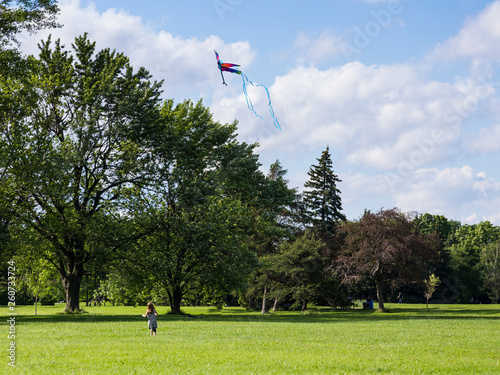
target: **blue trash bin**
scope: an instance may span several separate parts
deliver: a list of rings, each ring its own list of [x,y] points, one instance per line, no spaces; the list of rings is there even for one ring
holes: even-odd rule
[[[373,300],[369,300],[367,301],[368,303],[368,309],[372,309],[374,308],[373,304]]]

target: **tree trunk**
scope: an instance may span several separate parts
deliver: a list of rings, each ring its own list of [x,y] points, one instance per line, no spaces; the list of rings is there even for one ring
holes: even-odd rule
[[[267,290],[267,286],[265,286],[264,290],[262,306],[262,310],[261,313],[263,314],[267,314],[266,294]]]
[[[307,300],[303,300],[302,305],[302,310],[301,308],[302,312],[303,312],[307,310],[307,306],[308,302]]]
[[[254,300],[253,296],[249,296],[248,299],[248,308],[249,310],[253,310],[253,304]]]
[[[375,278],[375,282],[376,286],[377,294],[379,309],[380,311],[384,311],[385,309],[384,303],[383,286],[383,282],[381,279]]]
[[[88,276],[87,274],[86,281],[86,307],[90,306],[89,305],[89,301],[88,288]]]
[[[176,314],[178,315],[182,313],[181,310],[181,305],[183,294],[181,288],[182,287],[174,287],[171,294],[170,292],[169,294],[170,300],[171,312],[172,314]]]
[[[273,311],[276,312],[278,307],[279,301],[278,297],[277,299],[276,297],[274,303],[273,307]]]
[[[80,239],[73,249],[69,249],[66,253],[66,261],[65,268],[62,261],[60,270],[62,279],[62,283],[65,290],[66,302],[65,312],[72,313],[81,311],[79,305],[80,289],[84,274],[84,241]]]
[[[77,312],[80,310],[79,305],[79,298],[81,282],[83,277],[83,265],[80,265],[73,268],[70,273],[67,274],[62,278],[62,282],[65,290],[66,296],[66,305],[65,312]]]

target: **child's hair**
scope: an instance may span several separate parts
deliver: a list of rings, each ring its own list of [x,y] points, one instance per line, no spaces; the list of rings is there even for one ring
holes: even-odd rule
[[[155,312],[155,308],[152,302],[149,302],[147,305],[147,313],[150,313]]]

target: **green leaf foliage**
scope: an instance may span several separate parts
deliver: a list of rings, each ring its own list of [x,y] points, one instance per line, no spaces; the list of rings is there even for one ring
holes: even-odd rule
[[[212,120],[210,112],[199,102],[195,104],[189,100],[174,106],[172,101],[166,101],[161,109],[161,129],[153,145],[156,178],[149,191],[143,195],[142,205],[137,206],[133,217],[140,217],[142,212],[147,212],[146,216],[154,218],[156,224],[153,231],[141,239],[129,254],[128,272],[143,273],[166,295],[174,313],[179,313],[183,298],[189,295],[198,295],[202,293],[228,294],[232,291],[244,287],[247,277],[256,263],[256,255],[249,243],[250,236],[258,230],[263,214],[262,194],[267,185],[267,180],[260,171],[257,156],[253,153],[254,145],[236,142],[236,124],[222,125]]]
[[[2,80],[2,100],[2,109],[0,121],[0,147],[2,154],[0,173],[3,177],[0,190],[4,192],[4,207],[11,207],[7,214],[17,218],[17,224],[30,226],[43,238],[51,243],[51,258],[60,273],[66,288],[68,310],[78,309],[79,286],[87,265],[100,257],[100,252],[111,250],[101,245],[108,240],[106,227],[115,220],[109,214],[117,211],[118,203],[127,191],[148,181],[150,156],[147,146],[158,118],[157,105],[160,93],[159,83],[151,83],[149,74],[143,69],[134,72],[125,55],[108,50],[96,51],[95,44],[84,35],[75,39],[72,54],[57,41],[53,45],[50,39],[40,44],[40,56],[29,60],[29,67],[23,79]]]
[[[17,42],[16,35],[24,29],[30,33],[40,29],[54,27],[58,26],[55,20],[56,15],[59,11],[56,0],[0,0],[0,49],[12,42]]]
[[[450,263],[455,275],[460,281],[460,294],[457,296],[462,302],[467,303],[472,299],[477,298],[485,292],[481,289],[483,284],[481,277],[481,264],[480,262],[482,249],[496,242],[500,239],[500,228],[491,224],[490,222],[486,221],[478,224],[470,225],[466,224],[457,229],[454,235],[454,243],[448,248],[450,253]]]
[[[266,266],[264,270],[264,275],[261,279],[269,288],[271,295],[275,298],[282,298],[289,297],[294,301],[294,305],[306,310],[309,303],[321,300],[333,306],[338,306],[345,301],[345,297],[339,288],[339,284],[332,273],[328,269],[330,260],[322,253],[326,245],[313,234],[308,232],[299,237],[294,241],[287,241],[280,245],[278,253],[268,256],[265,260]]]
[[[482,248],[480,256],[481,275],[485,285],[487,293],[493,303],[498,303],[500,300],[500,240],[487,245]]]

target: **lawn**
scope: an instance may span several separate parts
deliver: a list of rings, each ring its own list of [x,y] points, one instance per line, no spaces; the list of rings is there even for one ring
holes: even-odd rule
[[[363,310],[334,311],[324,308],[311,309],[307,313],[293,312],[278,312],[263,316],[257,312],[248,312],[240,308],[225,308],[219,311],[211,308],[186,307],[184,311],[193,315],[202,315],[200,319],[169,315],[167,307],[159,307],[158,334],[155,338],[149,335],[146,319],[141,317],[146,307],[84,307],[87,313],[76,315],[62,315],[63,305],[38,307],[38,315],[34,317],[34,306],[18,306],[15,326],[16,368],[10,369],[8,356],[3,354],[0,373],[33,374],[487,374],[500,374],[500,305],[430,305],[427,310],[424,305],[392,304],[388,313]],[[4,353],[9,352],[8,328],[4,328],[2,338]],[[0,310],[3,327],[7,327],[8,311],[3,305]]]

